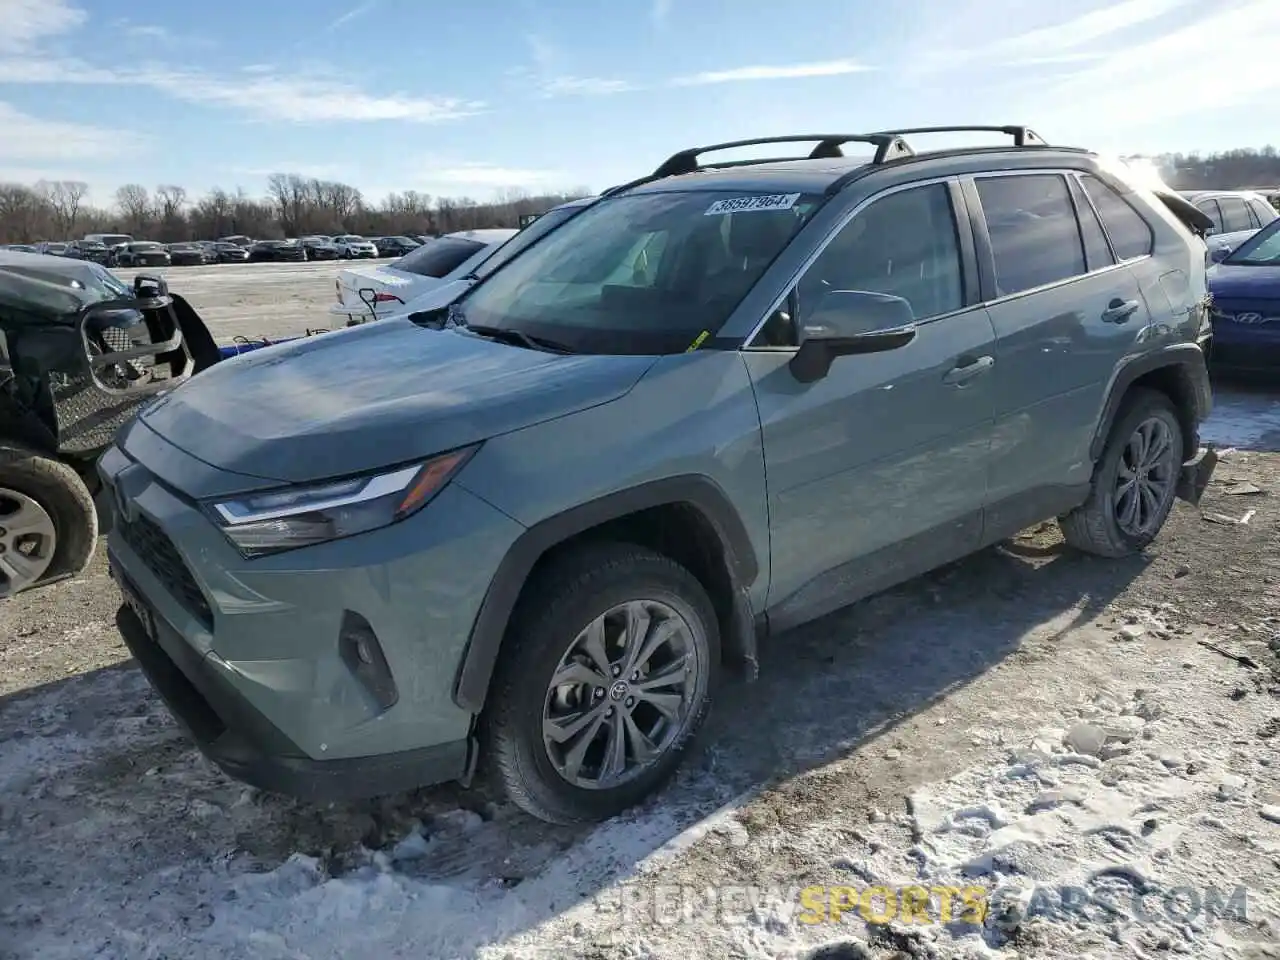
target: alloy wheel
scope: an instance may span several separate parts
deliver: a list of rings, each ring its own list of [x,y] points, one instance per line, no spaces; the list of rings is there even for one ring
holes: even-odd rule
[[[23,493],[0,487],[0,596],[11,595],[31,586],[44,576],[53,560],[57,546],[57,532],[53,519],[41,504]]]
[[[626,784],[650,769],[684,733],[697,712],[708,657],[706,645],[684,617],[668,604],[643,598],[614,606],[588,624],[576,637],[554,672],[544,700],[542,739],[547,755],[559,775],[573,786],[586,789],[610,789]]]
[[[1139,424],[1130,437],[1121,453],[1113,499],[1115,520],[1123,532],[1134,537],[1144,537],[1162,524],[1165,508],[1175,488],[1177,467],[1171,427],[1162,417],[1150,417]]]

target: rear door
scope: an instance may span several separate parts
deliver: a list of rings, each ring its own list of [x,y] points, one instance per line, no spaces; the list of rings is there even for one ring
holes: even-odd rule
[[[1116,257],[1091,208],[1072,189],[1070,172],[1028,171],[978,175],[966,185],[973,206],[981,211],[976,230],[979,264],[982,269],[984,297],[996,332],[999,361],[996,377],[995,416],[988,512],[988,531],[1008,532],[1074,505],[1078,486],[1091,480],[1092,469],[1089,448],[1102,398],[1118,361],[1131,350],[1150,319],[1138,283],[1127,266]]]

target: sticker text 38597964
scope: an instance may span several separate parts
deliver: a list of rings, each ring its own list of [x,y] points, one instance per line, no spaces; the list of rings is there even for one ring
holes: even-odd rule
[[[759,195],[726,199],[714,202],[705,212],[706,216],[748,212],[771,211],[791,209],[801,197],[800,193],[784,194]]]

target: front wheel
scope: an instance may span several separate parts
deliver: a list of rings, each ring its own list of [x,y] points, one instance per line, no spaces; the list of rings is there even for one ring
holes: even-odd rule
[[[720,644],[714,609],[702,585],[686,569],[663,555],[630,544],[606,544],[579,551],[548,567],[527,589],[513,620],[487,700],[483,749],[488,771],[514,803],[537,818],[554,823],[594,822],[615,816],[655,791],[672,776],[709,709],[719,670]]]
[[[1116,558],[1139,552],[1156,538],[1172,510],[1184,456],[1182,430],[1176,410],[1165,393],[1140,388],[1125,399],[1094,472],[1089,498],[1080,507],[1058,520],[1067,544],[1090,554]]]
[[[8,597],[42,583],[80,573],[92,558],[98,534],[98,520],[93,498],[80,476],[68,465],[21,446],[0,442],[0,598]]]

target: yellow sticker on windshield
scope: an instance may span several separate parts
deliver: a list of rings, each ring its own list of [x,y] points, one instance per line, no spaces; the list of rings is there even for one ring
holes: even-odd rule
[[[699,348],[699,347],[709,336],[709,331],[703,330],[696,338],[686,352],[692,352]]]

